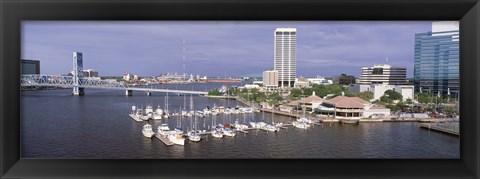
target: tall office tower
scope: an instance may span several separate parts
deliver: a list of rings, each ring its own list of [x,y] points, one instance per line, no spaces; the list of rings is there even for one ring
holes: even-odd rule
[[[278,77],[279,81],[278,84],[280,88],[293,87],[296,76],[296,28],[276,28],[274,35],[274,70],[278,71]]]
[[[359,84],[376,84],[397,85],[401,85],[406,84],[406,68],[402,67],[392,67],[389,65],[385,64],[383,65],[375,65],[372,67],[364,67],[363,66],[361,75],[359,79]]]
[[[443,21],[441,22],[432,22],[432,31],[415,34],[414,77],[414,85],[416,90],[441,94],[454,95],[458,94],[460,86],[459,85],[459,21]]]
[[[80,78],[83,77],[83,62],[82,53],[80,52],[73,52],[73,82],[75,86],[74,88],[73,86],[73,95],[84,95],[84,89],[76,86],[79,85],[80,85]]]

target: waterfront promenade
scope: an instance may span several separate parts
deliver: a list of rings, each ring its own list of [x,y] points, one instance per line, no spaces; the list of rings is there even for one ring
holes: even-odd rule
[[[358,123],[382,122],[419,122],[421,128],[425,128],[430,130],[434,130],[440,132],[459,136],[459,128],[443,127],[447,125],[439,125],[445,123],[447,119],[439,118],[383,118],[378,119],[360,119]],[[255,109],[266,112],[289,117],[293,118],[297,118],[302,117],[298,114],[292,113],[272,109],[260,108],[259,106],[255,106]],[[228,99],[236,100],[250,107],[253,107],[253,104],[250,102],[237,96],[213,96],[205,95],[205,97],[213,98]],[[325,123],[340,122],[340,120],[330,117],[307,116],[307,118],[318,123],[318,122]]]

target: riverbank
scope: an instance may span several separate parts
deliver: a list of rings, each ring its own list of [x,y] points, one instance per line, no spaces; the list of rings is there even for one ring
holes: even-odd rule
[[[446,119],[442,118],[379,118],[375,119],[359,119],[359,123],[378,122],[409,122],[430,123],[441,123],[446,122]],[[301,117],[301,115],[278,110],[256,107],[258,110],[279,115],[291,117],[292,119]],[[245,100],[239,97],[235,96],[218,96],[204,95],[204,97],[212,98],[227,99],[231,99],[236,100],[250,107],[254,106],[250,102]],[[320,122],[341,122],[341,121],[335,118],[331,117],[309,116],[308,117],[309,119]]]

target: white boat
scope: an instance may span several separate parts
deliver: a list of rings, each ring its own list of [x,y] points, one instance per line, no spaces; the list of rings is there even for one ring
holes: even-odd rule
[[[153,119],[153,107],[151,105],[147,105],[145,109],[145,112],[147,120],[149,119]]]
[[[232,113],[231,109],[227,108],[223,111],[225,112],[223,113],[228,115]]]
[[[235,135],[235,131],[234,131],[230,128],[223,128],[223,134],[227,136],[234,137]]]
[[[184,139],[182,134],[174,133],[170,133],[167,138],[173,143],[179,145],[184,145],[185,143],[185,137]]]
[[[143,126],[142,132],[145,137],[151,138],[154,134],[153,129],[152,131],[152,126],[149,124],[147,124]]]
[[[295,127],[302,129],[306,129],[310,127],[310,125],[304,122],[301,122],[296,121],[292,122],[292,125]]]
[[[183,135],[183,129],[180,127],[175,127],[174,131],[176,132],[174,133],[181,134]]]
[[[253,128],[257,128],[257,123],[253,122],[249,122],[252,127]]]
[[[160,105],[159,105],[153,114],[153,119],[158,120],[158,119],[162,119],[163,111],[160,107]]]
[[[168,124],[162,124],[162,126],[158,126],[157,131],[157,133],[165,137],[172,133],[174,133],[174,131],[171,131],[167,125]]]
[[[142,120],[148,120],[148,116],[144,116],[143,110],[139,108],[139,110],[138,108],[135,114],[136,117]]]
[[[221,138],[223,137],[223,133],[221,128],[217,126],[217,127],[212,130],[211,134],[212,136],[217,138]]]
[[[205,115],[203,111],[197,111],[196,114],[196,116],[201,117],[205,117]]]
[[[187,113],[189,112],[182,110],[181,113],[182,116],[187,116]]]
[[[279,127],[269,124],[268,124],[263,128],[266,130],[270,131],[275,132],[279,131]]]
[[[305,117],[300,117],[302,118],[297,119],[297,122],[302,122],[310,124],[314,122],[313,121]]]
[[[244,112],[247,113],[253,113],[253,112],[252,108],[246,107],[245,109],[244,107]]]
[[[147,105],[145,109],[145,113],[149,114],[147,113],[153,113],[153,107],[151,105]]]
[[[201,140],[201,137],[198,132],[197,132],[193,130],[189,132],[188,135],[189,140],[192,141],[197,142]]]
[[[243,124],[241,124],[237,121],[236,120],[233,126],[236,130],[244,130],[248,128],[248,126]]]
[[[279,127],[283,127],[283,123],[278,123],[274,124],[274,126]]]
[[[215,116],[219,114],[218,113],[216,110],[212,110],[211,113],[211,115]]]

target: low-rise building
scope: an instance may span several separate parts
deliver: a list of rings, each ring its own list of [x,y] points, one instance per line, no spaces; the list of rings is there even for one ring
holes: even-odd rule
[[[296,78],[295,81],[294,87],[297,88],[311,87],[310,86],[310,84],[307,78],[303,77],[298,77],[300,78]]]
[[[362,118],[382,118],[390,116],[391,110],[382,106],[375,105],[368,102],[357,97],[338,96],[328,100],[324,100],[322,104],[318,106],[315,110],[318,113],[322,116],[331,117],[338,119],[354,120],[358,120]]]
[[[312,95],[300,100],[290,102],[289,104],[288,102],[288,106],[296,107],[297,106],[303,106],[305,107],[307,111],[313,111],[314,108],[318,108],[322,103],[325,100],[320,97],[315,95],[315,91],[314,90]]]
[[[260,89],[260,86],[255,84],[247,84],[243,86],[247,89],[252,89],[257,88],[255,89]]]
[[[322,108],[320,108],[320,112],[326,113],[328,115],[333,115],[337,119],[342,119],[357,120],[363,117],[363,113],[365,109],[370,103],[357,97],[338,96],[328,100],[324,100],[322,104]]]
[[[333,81],[332,80],[328,80],[323,77],[319,76],[318,76],[314,78],[307,78],[307,79],[310,84],[311,85],[315,84],[324,85],[329,85],[333,84]]]
[[[349,85],[349,91],[355,93],[359,93],[367,91],[369,91],[373,93],[373,97],[372,101],[380,99],[384,94],[386,90],[393,90],[401,94],[403,99],[402,100],[404,101],[408,99],[414,99],[414,86],[412,85],[393,85],[373,84],[353,84]]]

